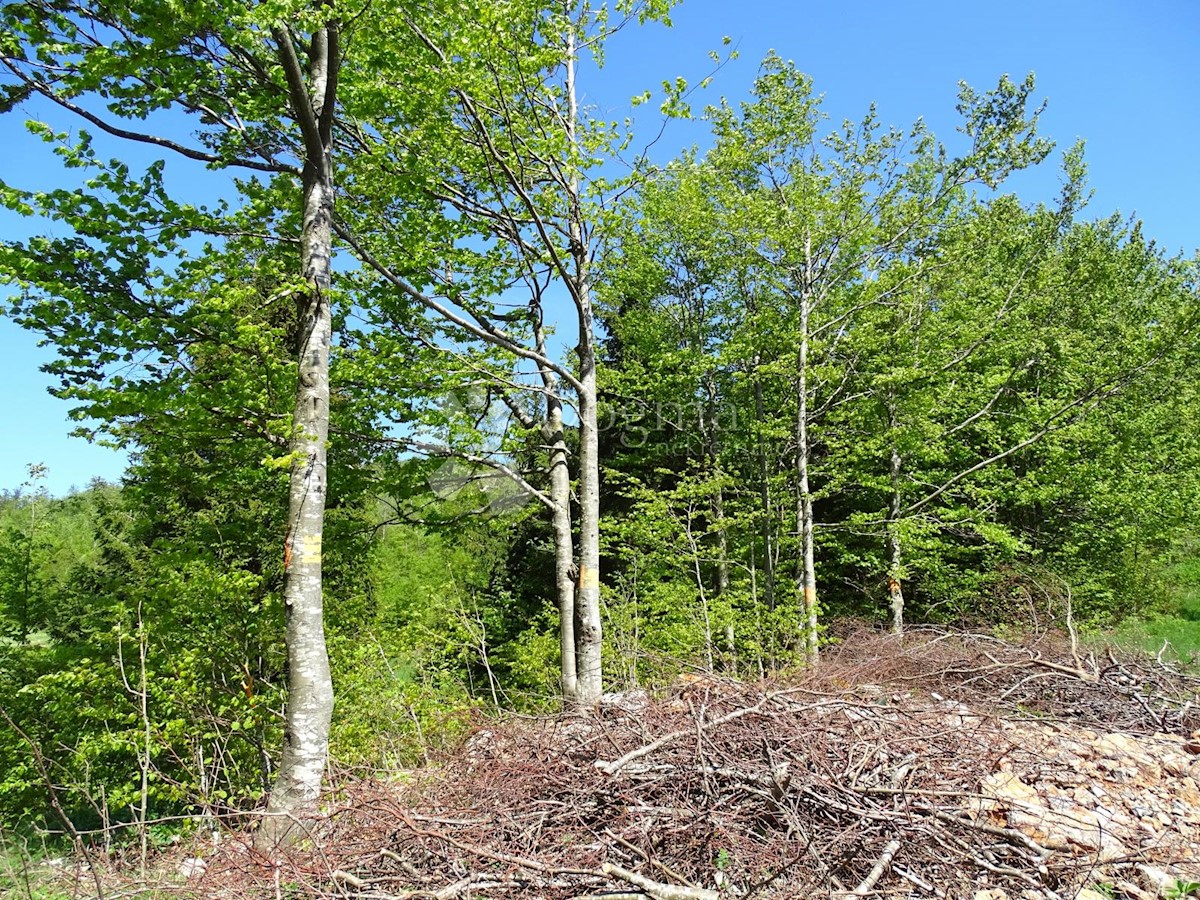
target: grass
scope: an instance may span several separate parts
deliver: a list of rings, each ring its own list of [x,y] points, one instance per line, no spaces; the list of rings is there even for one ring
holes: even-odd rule
[[[45,847],[37,848],[31,847],[28,842],[0,829],[0,897],[27,900],[69,900],[71,893],[55,882],[53,875],[47,864],[48,856]]]
[[[1165,573],[1172,587],[1173,600],[1170,607],[1164,612],[1146,619],[1126,621],[1112,633],[1112,640],[1123,646],[1137,647],[1156,654],[1166,643],[1176,658],[1193,663],[1200,661],[1200,558],[1193,558],[1172,567]]]
[[[5,900],[78,900],[82,897],[95,897],[99,888],[86,873],[75,868],[80,862],[67,847],[50,844],[43,838],[22,836],[0,826],[0,899]],[[102,883],[115,885],[110,893],[106,885],[101,896],[119,896],[133,900],[177,900],[181,897],[193,896],[184,884],[164,886],[172,878],[152,878],[146,883],[138,882],[136,874],[122,873],[114,869],[109,871],[106,866]]]

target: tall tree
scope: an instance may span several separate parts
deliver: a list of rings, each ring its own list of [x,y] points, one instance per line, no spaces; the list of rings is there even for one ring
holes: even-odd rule
[[[692,272],[715,264],[728,273],[719,283],[728,300],[719,308],[729,345],[747,347],[757,412],[749,420],[784,419],[792,423],[789,435],[777,434],[775,459],[791,458],[790,488],[794,513],[790,529],[800,655],[814,663],[819,654],[816,509],[819,498],[836,484],[826,456],[825,420],[842,405],[855,399],[856,345],[870,310],[885,306],[936,263],[927,251],[973,185],[993,187],[1013,171],[1043,160],[1052,145],[1036,136],[1038,110],[1028,110],[1033,80],[1018,85],[1004,78],[993,92],[980,94],[963,85],[959,105],[968,146],[954,157],[918,123],[908,134],[881,129],[873,110],[864,120],[823,136],[819,104],[809,79],[792,64],[773,56],[765,60],[751,100],[736,108],[726,104],[708,111],[717,142],[703,161],[711,197],[707,205],[708,231],[720,237],[697,242],[689,255]],[[768,479],[762,478],[762,517],[769,522],[779,513]],[[909,271],[901,278],[884,278],[883,272],[905,260]],[[774,594],[773,553],[766,547],[767,582]],[[767,383],[780,399],[764,405]],[[679,169],[666,173],[669,184],[679,180]],[[642,240],[637,229],[630,230],[629,241]]]
[[[330,9],[305,3],[231,8],[218,2],[190,5],[184,15],[175,5],[146,0],[71,8],[33,1],[4,5],[5,40],[0,59],[11,80],[5,87],[7,108],[32,96],[68,112],[113,137],[173,153],[211,166],[274,174],[276,191],[298,176],[297,204],[302,210],[299,239],[301,283],[294,292],[301,322],[296,345],[296,396],[289,442],[291,465],[290,509],[285,544],[290,689],[285,747],[262,838],[265,845],[287,838],[296,817],[315,807],[326,761],[333,697],[322,622],[321,549],[327,477],[333,192],[333,140],[341,55],[340,25]],[[28,248],[12,247],[5,275],[29,288],[46,290],[66,300],[62,319],[39,318],[27,308],[25,323],[66,341],[65,355],[91,355],[90,377],[101,377],[119,356],[74,325],[94,319],[115,347],[122,347],[121,322],[95,303],[95,280],[121,297],[120,314],[144,328],[162,324],[172,311],[138,295],[138,286],[149,296],[160,273],[151,262],[180,255],[182,236],[198,230],[218,234],[232,226],[168,200],[159,164],[138,184],[121,164],[111,164],[92,186],[118,197],[117,204],[65,193],[39,196],[37,206],[66,217],[97,264],[87,271],[71,271],[65,251],[44,266]],[[132,123],[170,111],[189,113],[201,128],[193,140],[179,140]],[[30,196],[6,188],[7,205],[28,212]],[[157,248],[148,229],[164,219],[171,239]],[[122,193],[143,203],[139,221],[120,208]],[[85,145],[64,151],[75,163],[96,163]],[[131,228],[129,235],[114,235],[113,226],[123,219]],[[269,194],[249,183],[244,188],[261,201]]]
[[[337,20],[319,19],[307,38],[307,66],[303,65],[295,45],[299,37],[288,22],[272,26],[279,60],[287,81],[290,105],[303,139],[301,198],[300,268],[305,284],[297,299],[300,324],[297,347],[297,382],[290,448],[291,462],[285,560],[284,602],[287,625],[289,687],[285,741],[278,774],[258,840],[260,847],[270,849],[294,835],[296,818],[316,809],[327,760],[334,696],[324,629],[322,577],[322,553],[328,480],[327,447],[330,417],[330,356],[332,341],[332,271],[334,196],[333,131],[341,63],[340,24]]]
[[[1121,222],[1076,223],[1085,194],[1080,146],[1064,155],[1064,190],[1056,204],[1027,206],[993,191],[1010,171],[1041,160],[1049,146],[1033,133],[1037,115],[1025,112],[1031,84],[1003,83],[984,96],[963,87],[960,108],[970,145],[954,158],[919,127],[908,137],[877,133],[873,118],[819,142],[816,109],[807,81],[781,60],[769,60],[753,103],[716,111],[718,143],[703,161],[682,158],[639,190],[604,285],[613,399],[640,411],[703,404],[715,384],[725,420],[741,426],[722,435],[715,459],[682,450],[679,425],[646,429],[648,416],[634,415],[611,445],[606,463],[637,482],[636,520],[618,526],[643,602],[656,590],[679,593],[679,577],[657,566],[642,534],[669,532],[670,507],[659,501],[724,469],[734,474],[733,503],[704,556],[710,572],[692,601],[719,584],[720,534],[730,538],[728,557],[746,572],[750,594],[771,596],[776,569],[772,541],[789,552],[778,571],[795,576],[801,651],[813,656],[814,634],[806,588],[823,569],[831,582],[830,601],[843,611],[877,613],[883,595],[897,631],[903,628],[908,580],[919,616],[973,613],[1013,567],[1052,544],[1031,534],[1025,522],[1049,517],[1013,506],[1014,497],[1053,491],[1033,461],[1079,441],[1130,390],[1141,391],[1184,354],[1195,324],[1186,264],[1161,258]],[[744,522],[767,523],[761,539],[747,540]],[[784,503],[797,513],[785,526],[779,520]]]
[[[486,379],[504,396],[520,426],[539,430],[545,447],[545,491],[522,481],[549,509],[554,526],[563,694],[568,702],[585,708],[600,699],[603,683],[599,507],[600,488],[594,266],[603,249],[607,227],[606,199],[624,184],[601,177],[601,167],[622,145],[624,137],[613,124],[590,116],[580,105],[579,66],[586,54],[600,62],[605,40],[631,19],[665,18],[669,1],[605,4],[581,2],[479,4],[461,18],[450,16],[435,26],[401,14],[396,18],[423,43],[430,76],[411,103],[442,112],[417,133],[381,127],[394,108],[381,94],[361,96],[363,120],[375,123],[362,137],[373,148],[356,188],[380,198],[359,210],[390,209],[381,229],[379,218],[348,218],[342,236],[394,297],[379,296],[377,324],[392,327],[411,320],[410,304],[420,303],[441,326],[447,353],[469,379]],[[395,200],[412,196],[403,186],[419,179],[426,187],[425,199],[444,212],[445,228],[418,251],[397,227],[413,214]],[[564,431],[568,406],[575,409],[578,431],[574,502],[570,490],[570,455]],[[567,359],[558,351],[554,325],[563,304],[573,345]],[[382,47],[371,62],[380,71],[393,71],[397,61]],[[488,365],[471,346],[487,348]],[[377,348],[385,337],[367,337]]]

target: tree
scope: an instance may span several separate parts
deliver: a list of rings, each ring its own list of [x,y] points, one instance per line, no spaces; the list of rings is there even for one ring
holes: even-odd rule
[[[691,592],[701,606],[722,582],[723,559],[746,573],[751,598],[763,593],[770,611],[777,576],[794,572],[801,626],[784,637],[812,659],[815,636],[807,590],[821,570],[834,586],[827,601],[841,611],[877,615],[882,592],[898,632],[903,626],[908,581],[919,616],[974,615],[1012,572],[1049,547],[1027,524],[1050,514],[1017,513],[1012,503],[1026,489],[1051,494],[1034,461],[1077,441],[1130,390],[1139,392],[1184,353],[1195,325],[1186,264],[1159,256],[1119,222],[1077,223],[1085,194],[1081,146],[1064,155],[1064,189],[1056,205],[1026,205],[994,189],[1014,169],[1040,161],[1050,147],[1032,131],[1038,115],[1024,112],[1032,85],[1003,82],[992,94],[960,93],[968,150],[955,159],[918,126],[909,137],[880,133],[872,117],[821,142],[809,84],[789,64],[769,59],[752,103],[713,112],[719,138],[705,160],[685,156],[658,173],[632,198],[618,253],[604,277],[612,399],[642,411],[610,441],[605,463],[635,484],[636,506],[614,504],[630,573],[636,571],[641,611],[657,577],[678,593],[680,575],[658,568],[639,533],[670,529],[671,510],[661,500],[730,473],[733,487],[720,489],[704,530],[706,575]],[[715,453],[686,441],[688,431],[705,439],[713,406],[738,427],[720,429]],[[743,528],[758,523],[762,536],[750,541]],[[791,522],[780,521],[784,504],[797,511]],[[773,546],[786,552],[778,568]]]
[[[656,177],[647,179],[629,199],[614,238],[619,250],[605,270],[601,286],[605,368],[601,389],[607,428],[602,449],[607,483],[613,486],[606,500],[608,555],[625,604],[608,604],[614,621],[634,617],[633,631],[653,649],[691,655],[702,646],[704,665],[711,667],[717,658],[736,669],[736,611],[746,617],[746,637],[761,645],[774,636],[774,627],[764,629],[757,591],[735,591],[733,570],[739,566],[736,533],[748,511],[743,491],[757,480],[746,464],[763,447],[744,431],[758,427],[738,395],[743,308],[737,291],[738,259],[724,253],[724,238],[715,227],[717,186],[712,173],[687,154]],[[688,594],[673,583],[681,565],[689,577],[692,605],[680,599]],[[698,623],[697,639],[686,638],[676,616]],[[657,618],[656,634],[645,633],[639,624],[649,615]],[[765,602],[773,612],[772,582],[768,574]],[[765,520],[759,522],[769,547],[774,534]],[[758,557],[771,574],[771,552]],[[671,635],[670,648],[659,641]]]
[[[396,18],[426,47],[423,63],[431,74],[407,103],[435,111],[418,134],[384,126],[393,109],[387,92],[359,96],[364,141],[371,148],[354,188],[376,198],[349,212],[342,234],[365,267],[376,275],[373,328],[408,327],[414,302],[433,315],[444,357],[470,381],[484,380],[507,405],[519,426],[537,433],[544,449],[546,490],[540,490],[506,464],[499,466],[548,507],[554,531],[563,695],[566,702],[587,708],[598,700],[603,688],[599,506],[600,488],[594,270],[608,227],[605,200],[625,183],[601,176],[601,166],[624,144],[618,127],[588,116],[579,105],[578,64],[585,52],[600,60],[604,41],[631,19],[663,18],[669,2],[618,3],[613,10],[585,2],[554,5],[530,2],[476,5],[467,16],[439,21],[436,27],[401,15]],[[431,203],[443,213],[443,225],[421,249],[402,225]],[[555,305],[567,304],[575,343],[568,363],[552,350]],[[572,502],[566,410],[573,405],[578,420],[576,503]],[[369,64],[378,72],[395,72],[395,56],[382,46]],[[364,335],[364,345],[384,347],[388,337]],[[407,187],[416,180],[425,186],[424,196],[413,199]],[[386,440],[406,449],[420,446],[388,433]],[[519,365],[532,365],[536,372],[521,374]]]
[[[62,11],[53,5],[34,0],[3,7],[7,37],[0,58],[12,81],[5,88],[5,107],[36,96],[71,113],[111,136],[167,150],[216,168],[233,167],[276,175],[270,189],[278,191],[298,175],[300,274],[294,295],[299,312],[295,406],[288,440],[291,465],[290,510],[285,545],[290,686],[285,748],[262,836],[264,846],[287,838],[294,818],[315,807],[326,761],[333,696],[322,622],[321,549],[327,476],[326,445],[329,409],[334,120],[341,60],[340,23],[322,8],[262,6],[232,10],[220,3],[192,4],[184,15],[173,5],[147,0]],[[160,163],[138,182],[120,162],[102,166],[91,152],[86,135],[80,145],[60,149],[68,164],[101,169],[90,188],[111,191],[109,203],[82,193],[53,192],[36,197],[5,187],[5,205],[29,213],[31,200],[43,212],[64,217],[80,237],[40,244],[51,256],[20,245],[6,248],[5,277],[63,302],[17,307],[24,323],[58,339],[66,357],[87,357],[82,370],[59,367],[69,379],[103,377],[130,341],[120,335],[127,321],[172,333],[172,308],[138,296],[135,285],[152,295],[161,272],[151,261],[181,255],[183,238],[194,232],[223,233],[229,224],[167,199]],[[192,143],[128,127],[120,119],[138,120],[166,110],[181,110],[197,119],[202,129]],[[266,199],[262,186],[246,184],[247,194]],[[121,301],[114,310],[97,303],[100,296]],[[119,237],[111,227],[120,220],[132,227]],[[91,320],[99,326],[95,338],[79,325]],[[80,255],[93,264],[81,273],[74,265]],[[61,139],[43,126],[36,126],[49,141]],[[155,239],[148,230],[156,224],[167,230]],[[94,98],[103,98],[103,112],[95,112]],[[177,356],[182,346],[162,350]]]
[[[45,476],[45,465],[31,464],[27,467],[28,479],[22,485],[15,499],[23,506],[20,524],[8,523],[0,534],[4,543],[0,545],[0,608],[3,612],[4,631],[11,631],[12,639],[21,645],[29,639],[37,613],[35,609],[41,566],[37,563],[42,550],[40,507],[48,498],[38,484]]]
[[[319,21],[308,38],[307,67],[301,65],[290,26],[278,23],[272,28],[288,87],[289,101],[303,137],[302,208],[300,265],[305,287],[296,300],[301,326],[297,350],[297,386],[290,447],[291,467],[285,558],[284,606],[286,610],[289,684],[285,741],[277,778],[258,839],[259,847],[270,849],[295,835],[295,817],[316,810],[327,760],[334,696],[324,630],[322,578],[322,551],[328,478],[327,448],[330,410],[329,366],[332,341],[332,272],[334,200],[333,127],[341,62],[339,21]]]
[[[812,664],[819,656],[816,504],[836,484],[834,471],[825,461],[824,420],[854,398],[855,344],[870,310],[888,306],[909,283],[922,278],[935,261],[924,251],[953,219],[970,185],[995,186],[1011,172],[1042,160],[1051,146],[1035,134],[1039,111],[1028,111],[1032,79],[1019,85],[1003,78],[995,91],[980,95],[963,85],[959,105],[969,146],[961,156],[951,156],[918,122],[908,134],[882,130],[873,111],[861,122],[822,136],[821,115],[810,81],[791,64],[771,55],[765,60],[751,100],[737,109],[725,104],[708,111],[717,142],[701,164],[708,192],[707,231],[720,237],[700,241],[685,254],[692,277],[702,284],[706,267],[725,271],[718,284],[728,300],[714,306],[722,326],[733,326],[725,345],[745,347],[741,366],[754,386],[755,413],[746,419],[774,426],[773,440],[791,449],[771,454],[777,461],[790,456],[794,513],[789,544],[793,546],[801,654]],[[762,521],[773,521],[778,512],[769,478],[760,473]],[[771,547],[764,546],[770,595],[774,596],[776,575]],[[688,183],[687,163],[664,174],[669,184]],[[903,278],[889,280],[883,273],[903,261],[910,267]],[[765,404],[767,390],[780,397],[768,411]],[[785,416],[793,427],[785,436],[778,427]],[[643,239],[632,229],[630,241]]]

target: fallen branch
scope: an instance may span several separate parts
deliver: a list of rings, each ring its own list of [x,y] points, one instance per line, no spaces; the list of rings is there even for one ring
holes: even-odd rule
[[[928,812],[941,821],[958,825],[1006,839],[1011,842],[1020,844],[1038,854],[1042,860],[1048,858],[1053,852],[1018,830],[989,825],[985,823],[964,818],[939,810],[933,809]]]
[[[610,829],[605,829],[604,834],[631,851],[641,856],[651,865],[658,869],[665,875],[687,886],[691,886],[691,882],[673,869],[647,855],[644,851],[615,833]]]
[[[548,865],[529,858],[501,852],[458,840],[444,833],[418,828],[408,815],[399,816],[414,834],[436,839],[465,852],[486,859],[549,875],[595,875],[594,871],[585,869]]]
[[[847,894],[848,897],[861,897],[871,892],[890,865],[894,857],[901,847],[901,841],[893,840],[886,845],[872,870],[855,889]]]
[[[362,890],[368,887],[368,882],[348,872],[341,870],[334,870],[331,875],[331,879],[336,882],[347,885],[357,890]]]
[[[606,862],[602,867],[603,873],[617,878],[637,887],[645,894],[655,900],[720,900],[720,895],[717,891],[700,888],[676,886],[657,882],[638,874]]]
[[[1081,667],[1074,667],[1061,664],[1036,656],[1030,655],[1027,664],[1037,666],[1055,672],[1076,678],[1086,683],[1095,683],[1099,681],[1098,676],[1085,670]],[[997,666],[1002,667],[1019,666],[1023,663],[1006,664],[999,661],[995,656],[985,651],[983,655]]]
[[[697,729],[714,728],[761,711],[764,706],[774,698],[769,694],[753,706],[740,708],[708,722],[697,724],[695,728],[683,729],[669,733],[650,743],[629,752],[615,761],[609,762],[598,760],[594,763],[596,768],[608,775],[614,775],[631,762],[648,755],[676,740],[694,735]]]

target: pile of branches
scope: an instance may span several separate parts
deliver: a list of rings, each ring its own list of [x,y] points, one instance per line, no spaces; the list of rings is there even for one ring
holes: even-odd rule
[[[902,640],[864,630],[853,631],[829,651],[819,677],[826,687],[873,682],[901,690],[934,691],[973,707],[1013,716],[1029,715],[1137,734],[1172,734],[1190,739],[1200,726],[1200,677],[1174,664],[1162,650],[1155,656],[1111,647],[1082,649],[1072,633],[1049,631],[1016,643],[987,635],[940,631],[926,628],[910,634]]]
[[[1168,733],[1195,755],[1199,679],[1160,659],[1086,652],[1063,636],[1012,645],[988,636],[923,632],[902,639],[864,631],[848,635],[826,652],[822,666],[785,683],[751,684],[709,675],[680,680],[656,699],[637,691],[613,696],[590,715],[485,721],[462,748],[420,769],[342,779],[323,819],[307,823],[311,834],[282,859],[258,856],[247,833],[233,830],[218,849],[183,861],[164,859],[159,890],[198,897],[396,900],[517,897],[551,900],[701,900],[802,897],[1071,898],[1101,872],[1097,856],[1013,827],[983,790],[983,778],[1003,770],[1033,781],[1052,762],[1022,738],[1022,718],[1052,719],[1136,734]],[[1130,869],[1141,859],[1115,862]]]
[[[323,851],[295,858],[282,879],[311,895],[407,898],[449,898],[508,890],[520,898],[648,897],[663,900],[715,900],[722,896],[789,897],[836,894],[849,897],[873,894],[886,878],[916,895],[959,897],[982,885],[1052,888],[1076,881],[1074,866],[1018,832],[973,819],[963,805],[976,794],[980,769],[990,772],[1005,748],[999,732],[986,727],[964,736],[937,709],[907,712],[876,700],[820,697],[798,688],[751,694],[717,687],[648,708],[639,715],[595,722],[536,723],[504,732],[482,732],[461,756],[423,783],[400,790],[377,783],[357,783],[316,839]]]
[[[800,685],[765,687],[707,678],[694,680],[655,702],[635,693],[616,698],[598,717],[516,720],[477,732],[459,754],[399,781],[356,781],[343,788],[335,809],[313,834],[312,849],[268,870],[250,853],[227,853],[205,876],[223,885],[223,896],[292,895],[389,899],[475,897],[715,900],[722,897],[973,897],[983,889],[1032,898],[1073,897],[1093,872],[1094,859],[1050,848],[980,811],[980,779],[1019,751],[1011,730],[1000,727],[999,710],[1037,703],[1041,709],[1095,717],[1136,730],[1184,729],[1192,720],[1185,695],[1195,698],[1195,680],[1155,663],[1049,656],[1048,647],[1007,645],[988,639],[932,635],[901,645],[883,638],[859,638]],[[969,717],[958,700],[973,701]]]

